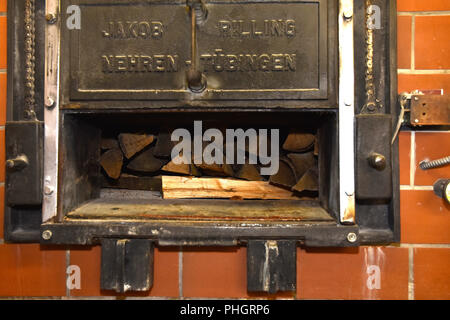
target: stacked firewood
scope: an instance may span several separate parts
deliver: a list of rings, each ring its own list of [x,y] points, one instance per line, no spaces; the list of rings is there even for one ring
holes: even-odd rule
[[[281,187],[290,189],[295,192],[318,192],[318,165],[317,161],[318,151],[318,143],[315,135],[308,133],[299,132],[292,130],[282,146],[285,155],[280,158],[278,173],[270,177],[270,183]]]
[[[293,130],[289,133],[281,146],[280,153],[279,169],[277,173],[271,176],[261,176],[262,163],[250,164],[248,160],[249,156],[248,144],[245,149],[246,159],[246,164],[195,164],[194,158],[191,164],[176,164],[170,159],[172,150],[175,143],[170,140],[170,130],[163,130],[156,135],[145,133],[121,133],[115,138],[103,138],[101,145],[102,153],[99,161],[109,181],[119,180],[135,181],[136,187],[143,184],[138,180],[148,180],[150,176],[164,176],[197,177],[189,182],[196,181],[200,184],[211,186],[210,181],[205,184],[199,177],[217,178],[218,185],[224,179],[234,178],[242,181],[241,186],[245,181],[258,182],[251,185],[257,188],[256,184],[266,191],[277,193],[277,189],[281,188],[295,195],[307,194],[311,196],[318,192],[318,166],[317,162],[318,150],[316,135]],[[250,184],[246,184],[244,189],[248,191]],[[176,180],[171,179],[171,184],[176,184]],[[239,195],[234,188],[234,196]],[[259,198],[268,198],[264,195]],[[226,146],[222,149],[226,151]]]

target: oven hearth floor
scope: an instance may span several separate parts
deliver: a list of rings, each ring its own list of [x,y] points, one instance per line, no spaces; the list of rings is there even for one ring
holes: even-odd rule
[[[335,224],[336,222],[319,203],[314,201],[268,200],[242,200],[238,201],[228,200],[188,200],[184,199],[174,200],[150,199],[120,199],[100,198],[85,203],[66,215],[66,220],[88,220],[92,219],[109,220],[145,220],[149,221],[158,220],[187,221],[212,221],[245,222],[249,221],[272,222],[290,222]]]

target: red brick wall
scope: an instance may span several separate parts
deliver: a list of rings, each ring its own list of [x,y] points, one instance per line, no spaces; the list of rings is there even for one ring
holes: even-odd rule
[[[436,179],[450,176],[450,167],[425,172],[418,169],[418,162],[425,158],[438,158],[449,155],[450,145],[450,132],[402,132],[400,136],[402,244],[385,247],[363,247],[358,249],[310,250],[298,249],[298,288],[296,293],[276,296],[280,298],[315,299],[450,299],[450,207],[445,205],[442,200],[433,195],[432,185]],[[86,248],[66,248],[44,247],[37,245],[3,244],[3,195],[4,183],[0,182],[0,219],[0,296],[13,296],[66,297],[115,296],[110,292],[101,292],[99,288],[100,264],[100,247]],[[450,0],[398,0],[399,30],[399,92],[417,89],[443,89],[450,95]],[[155,250],[154,288],[148,293],[133,295],[140,297],[202,297],[248,298],[260,297],[246,293],[246,248],[210,249],[187,249],[180,251],[176,248]],[[0,168],[4,167],[4,135],[6,91],[6,0],[0,0]],[[71,265],[79,266],[81,271],[81,289],[66,289],[66,268]],[[4,172],[0,170],[0,181],[4,181]]]

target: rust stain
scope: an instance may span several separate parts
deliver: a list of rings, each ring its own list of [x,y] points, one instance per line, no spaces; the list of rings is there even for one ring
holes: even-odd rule
[[[342,223],[347,224],[354,224],[355,222],[355,199],[354,195],[349,195],[351,196],[347,196],[347,204],[346,209],[345,209]]]
[[[63,109],[81,109],[82,107],[82,105],[77,103],[68,103],[70,104],[66,104],[61,107]]]

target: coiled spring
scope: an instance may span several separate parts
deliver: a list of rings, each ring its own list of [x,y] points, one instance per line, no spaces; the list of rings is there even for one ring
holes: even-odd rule
[[[432,161],[424,160],[419,163],[420,168],[423,170],[425,170],[437,168],[450,164],[450,156],[444,158]]]

